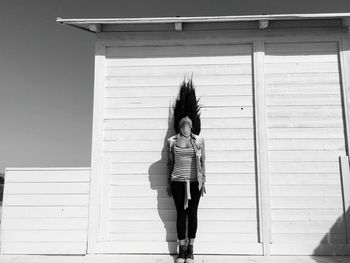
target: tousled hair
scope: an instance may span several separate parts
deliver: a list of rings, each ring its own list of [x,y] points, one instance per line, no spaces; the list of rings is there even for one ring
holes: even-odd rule
[[[177,134],[180,130],[179,123],[182,118],[187,116],[191,119],[192,123],[192,132],[197,135],[199,135],[201,130],[201,126],[200,111],[201,107],[199,103],[199,99],[196,98],[196,93],[192,78],[192,77],[187,81],[183,80],[180,86],[178,95],[175,102],[173,106],[174,128]]]

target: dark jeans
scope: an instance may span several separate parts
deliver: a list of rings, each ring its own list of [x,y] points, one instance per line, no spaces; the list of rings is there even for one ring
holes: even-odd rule
[[[179,181],[171,181],[171,188],[172,194],[176,208],[177,212],[177,219],[176,223],[178,240],[186,238],[186,216],[188,213],[188,238],[195,238],[197,229],[197,214],[198,206],[200,198],[200,191],[198,188],[198,181],[194,181],[190,182],[190,187],[191,199],[188,200],[188,207],[184,210],[184,203],[185,191],[186,183]]]

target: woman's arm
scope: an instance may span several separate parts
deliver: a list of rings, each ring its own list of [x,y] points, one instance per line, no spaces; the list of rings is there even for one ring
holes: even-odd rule
[[[205,142],[203,137],[202,140],[202,149],[201,162],[203,174],[203,182],[207,181],[206,180],[205,164],[205,158],[206,160],[205,151]]]
[[[167,180],[169,185],[171,181],[171,175],[173,166],[173,162],[172,153],[170,146],[170,141],[167,141],[167,147],[166,145],[167,155]]]
[[[169,197],[173,196],[172,195],[171,190],[171,176],[173,165],[172,150],[170,146],[170,141],[167,141],[167,147],[166,145],[167,155],[167,185],[166,192],[167,192]]]

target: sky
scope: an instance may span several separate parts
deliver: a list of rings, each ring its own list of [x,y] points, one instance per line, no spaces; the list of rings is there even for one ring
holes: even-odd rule
[[[272,1],[254,0],[198,0],[194,1],[144,0],[85,1],[79,0],[0,0],[0,21],[1,25],[0,48],[0,173],[3,173],[6,167],[90,167],[93,101],[94,34],[81,30],[56,23],[56,18],[151,17],[182,16],[243,15],[268,14],[349,12],[350,12],[350,0],[278,0]]]

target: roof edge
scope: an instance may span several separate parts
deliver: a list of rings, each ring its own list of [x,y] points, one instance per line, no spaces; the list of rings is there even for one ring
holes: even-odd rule
[[[197,16],[183,17],[179,16],[173,17],[144,17],[106,18],[65,18],[57,17],[56,22],[73,26],[89,31],[94,32],[98,32],[100,24],[140,24],[163,23],[184,23],[189,22],[193,23],[208,22],[219,22],[242,21],[251,21],[286,20],[308,19],[337,18],[343,18],[350,21],[350,13],[313,13],[309,14],[305,14],[272,14],[250,15],[241,15],[219,16]],[[88,28],[84,27],[88,24]]]

